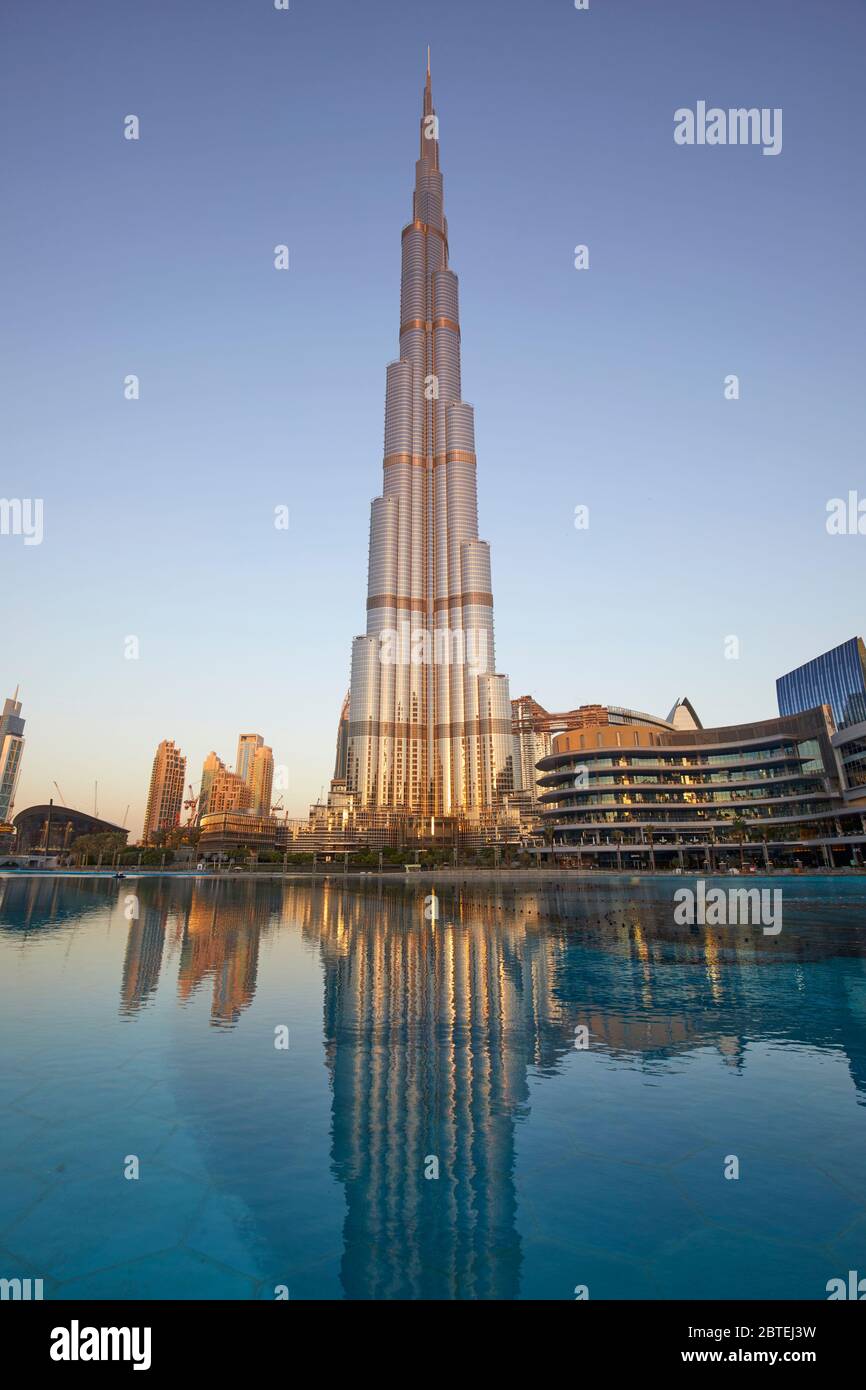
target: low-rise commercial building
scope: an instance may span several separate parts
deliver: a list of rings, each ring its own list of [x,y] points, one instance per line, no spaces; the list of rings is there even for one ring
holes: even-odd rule
[[[232,809],[205,814],[201,819],[198,851],[200,855],[229,852],[233,850],[274,850],[285,851],[288,846],[288,834],[285,822],[274,817],[257,815],[251,810]]]
[[[656,729],[649,727],[600,725],[570,730],[554,737],[552,754],[538,763],[545,852],[606,868],[681,868],[701,871],[740,861],[760,867],[805,864],[828,867],[861,862],[866,838],[866,786],[855,795],[834,737],[836,732],[829,706],[791,716],[717,729]],[[848,764],[855,773],[860,766],[856,747]]]
[[[128,837],[128,830],[91,814],[68,807],[51,804],[27,807],[14,817],[14,846],[17,851],[67,851],[76,839],[85,835],[111,834],[122,838],[124,844]]]

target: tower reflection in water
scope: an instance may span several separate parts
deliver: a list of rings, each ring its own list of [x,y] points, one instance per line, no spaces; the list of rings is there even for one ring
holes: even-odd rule
[[[430,903],[415,890],[323,898],[319,939],[325,971],[325,1038],[333,1089],[333,1163],[348,1200],[342,1275],[345,1292],[351,1298],[438,1297],[513,1298],[519,1289],[519,1243],[516,1226],[514,1119],[528,1100],[527,1066],[551,1061],[566,1039],[566,1024],[554,993],[555,968],[562,943],[524,924],[519,911],[505,921],[501,902],[472,902],[442,895],[438,920],[429,920]],[[538,907],[531,895],[526,905],[535,917]]]
[[[521,1254],[515,1181],[517,1125],[528,1110],[530,1078],[556,1075],[573,1055],[576,1025],[587,1024],[595,1051],[630,1069],[670,1068],[677,1055],[712,1046],[727,1066],[746,1066],[748,1044],[769,1038],[845,1054],[861,1104],[865,1093],[862,943],[850,929],[863,905],[823,904],[820,932],[813,931],[815,905],[805,902],[800,926],[793,909],[783,939],[721,929],[675,928],[663,884],[638,886],[618,902],[609,886],[470,886],[439,890],[437,918],[431,921],[428,889],[418,883],[290,884],[274,881],[143,883],[141,917],[130,924],[122,987],[122,1012],[129,1017],[153,996],[166,963],[177,956],[177,989],[181,1001],[210,979],[212,1025],[234,1027],[254,1000],[260,944],[279,930],[298,930],[321,958],[324,975],[324,1049],[331,1085],[331,1164],[347,1198],[340,1280],[350,1298],[513,1298],[520,1292]],[[824,982],[820,1007],[792,1011],[792,971],[783,989],[763,966],[819,960],[842,957]],[[291,1216],[284,1230],[266,1233],[275,1248],[291,1252]],[[292,1126],[291,1114],[268,1115],[268,1123]]]

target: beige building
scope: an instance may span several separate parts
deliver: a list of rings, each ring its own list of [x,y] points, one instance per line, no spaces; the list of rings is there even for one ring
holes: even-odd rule
[[[172,741],[163,740],[157,748],[153,763],[142,837],[143,843],[150,843],[159,835],[175,829],[179,824],[185,784],[186,758]]]
[[[208,755],[203,765],[198,807],[199,822],[206,815],[235,810],[244,810],[253,808],[253,791],[246,781],[236,773],[229,771],[216,753],[212,750]]]
[[[254,808],[260,816],[270,816],[274,769],[273,751],[270,747],[262,745],[256,748],[253,759],[248,784],[251,788]]]
[[[536,767],[539,760],[551,753],[551,733],[537,713],[541,708],[531,697],[520,697],[511,701],[515,767],[515,785],[527,793],[530,806],[534,808],[538,802],[537,772]]]

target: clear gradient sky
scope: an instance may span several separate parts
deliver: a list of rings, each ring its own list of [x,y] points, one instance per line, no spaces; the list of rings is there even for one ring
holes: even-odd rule
[[[498,669],[552,710],[598,700],[664,713],[686,693],[707,725],[775,715],[775,676],[866,628],[866,537],[827,535],[826,501],[866,487],[864,459],[864,6],[860,0],[595,1],[582,13],[568,0],[293,0],[287,13],[265,0],[45,0],[2,7],[3,346],[1,495],[44,498],[44,543],[0,536],[5,605],[0,652],[0,698],[21,682],[27,741],[16,808],[49,798],[56,777],[69,804],[99,811],[139,834],[155,744],[172,737],[189,756],[193,784],[210,747],[233,764],[238,731],[261,731],[289,772],[289,813],[301,814],[331,776],[337,718],[348,680],[351,637],[364,630],[369,500],[380,492],[385,364],[397,355],[400,231],[409,216],[426,43],[431,43],[453,267],[460,277],[465,398],[476,406],[480,535],[492,543]],[[783,108],[783,153],[772,158],[751,147],[679,147],[673,141],[673,110],[697,104]],[[273,246],[290,245],[291,270],[273,269]],[[726,374],[740,375],[740,401],[723,399]],[[573,269],[575,244],[589,244],[590,270]],[[124,400],[126,374],[140,376],[141,400]],[[590,530],[574,530],[575,505],[590,506]],[[128,113],[142,122],[139,142],[122,138]],[[273,528],[277,504],[291,508],[289,532]],[[724,638],[739,636],[740,660],[725,660]],[[140,638],[140,660],[124,660],[126,636]]]

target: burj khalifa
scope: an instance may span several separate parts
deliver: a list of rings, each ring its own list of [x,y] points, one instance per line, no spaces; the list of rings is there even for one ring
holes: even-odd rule
[[[438,120],[433,104],[428,54],[411,220],[403,229],[399,358],[387,367],[382,495],[371,502],[366,633],[353,640],[347,736],[346,785],[357,809],[474,820],[495,808],[513,788],[513,747],[508,679],[495,670],[492,590],[489,543],[478,538],[474,411],[462,398],[458,278],[449,265],[448,226],[444,211]]]

